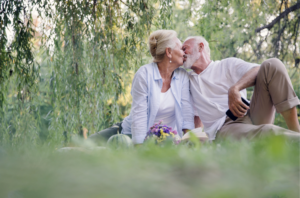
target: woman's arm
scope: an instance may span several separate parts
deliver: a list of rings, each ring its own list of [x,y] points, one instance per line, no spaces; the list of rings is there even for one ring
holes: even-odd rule
[[[181,107],[182,111],[183,123],[182,128],[184,132],[185,130],[186,129],[193,129],[195,128],[194,121],[194,114],[191,101],[190,99],[189,80],[187,73],[184,78],[184,79],[181,92],[182,96],[181,97]]]
[[[144,139],[146,135],[147,129],[147,106],[148,94],[147,75],[146,71],[144,68],[140,68],[137,73],[136,73],[132,83],[132,88],[131,92],[132,98],[131,116],[132,120],[131,125],[132,140],[134,144],[140,144],[144,142]]]

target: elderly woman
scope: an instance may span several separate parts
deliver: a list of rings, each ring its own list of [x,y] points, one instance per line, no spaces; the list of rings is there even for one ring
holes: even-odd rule
[[[182,45],[175,31],[171,30],[159,30],[152,33],[149,38],[149,46],[151,54],[153,58],[153,62],[140,67],[136,73],[133,80],[131,93],[132,97],[132,105],[130,115],[123,120],[123,122],[90,136],[92,138],[101,136],[107,138],[114,134],[119,130],[124,134],[131,136],[134,144],[142,144],[149,129],[153,124],[162,120],[163,124],[171,127],[177,130],[179,135],[181,136],[185,133],[187,129],[194,129],[194,118],[192,106],[190,101],[189,80],[187,73],[183,68],[179,68],[183,63],[184,57],[184,53],[182,50]]]

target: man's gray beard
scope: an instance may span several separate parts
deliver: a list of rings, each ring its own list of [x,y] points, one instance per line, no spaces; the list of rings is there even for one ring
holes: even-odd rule
[[[192,69],[191,68],[196,61],[200,58],[200,53],[194,52],[194,53],[190,55],[189,54],[185,55],[187,56],[186,60],[183,64],[184,68],[188,69]]]

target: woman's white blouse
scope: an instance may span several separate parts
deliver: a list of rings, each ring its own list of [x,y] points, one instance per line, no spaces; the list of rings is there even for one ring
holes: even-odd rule
[[[174,128],[172,129],[176,129],[175,107],[175,99],[171,91],[171,89],[168,89],[167,92],[163,93],[160,93],[160,102],[158,111],[154,121],[154,123],[159,123],[157,122],[162,121],[162,124]]]
[[[131,90],[132,100],[131,113],[123,121],[122,126],[123,130],[122,131],[123,134],[132,134],[132,139],[134,144],[139,144],[143,142],[147,132],[151,126],[153,126],[159,107],[160,101],[160,95],[163,82],[156,63],[150,63],[139,68],[134,77]],[[179,68],[174,71],[171,81],[171,91],[175,99],[175,114],[177,131],[180,136],[182,136],[182,129],[194,129],[194,115],[191,100],[190,102],[189,80],[187,72],[183,68]]]

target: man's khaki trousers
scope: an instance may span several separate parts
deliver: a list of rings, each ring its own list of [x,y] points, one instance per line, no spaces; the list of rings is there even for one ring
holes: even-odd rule
[[[292,108],[300,104],[299,100],[295,93],[286,69],[283,63],[278,59],[272,58],[263,62],[258,72],[253,95],[250,104],[250,108],[245,116],[234,121],[227,117],[225,122],[217,134],[217,138],[230,136],[237,139],[244,138],[253,139],[251,138],[264,136],[271,133],[276,134],[284,134],[290,136],[298,136],[300,134],[274,125],[273,124],[275,116],[275,110],[279,113]]]

